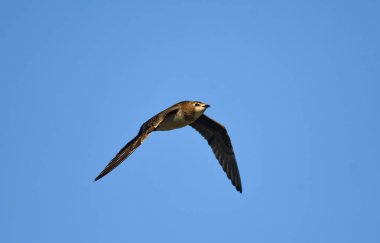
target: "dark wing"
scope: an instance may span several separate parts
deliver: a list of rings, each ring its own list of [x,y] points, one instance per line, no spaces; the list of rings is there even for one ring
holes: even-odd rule
[[[242,192],[242,188],[240,176],[235,156],[231,142],[230,138],[224,126],[218,123],[205,115],[203,115],[190,125],[195,129],[207,140],[220,164],[230,180],[235,187],[237,191]]]
[[[173,112],[177,112],[178,107],[174,105],[158,114],[150,119],[142,125],[138,134],[138,135],[125,145],[103,170],[95,179],[95,181],[99,180],[110,172],[120,164],[134,152],[150,134],[150,133],[156,129],[169,113]]]

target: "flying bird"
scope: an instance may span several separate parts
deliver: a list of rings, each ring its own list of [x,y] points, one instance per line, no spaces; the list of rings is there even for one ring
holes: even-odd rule
[[[94,180],[97,181],[109,173],[131,155],[153,131],[166,131],[184,127],[185,126],[189,125],[199,132],[207,141],[220,164],[237,191],[242,192],[242,186],[239,171],[230,138],[224,126],[215,121],[203,114],[209,106],[209,105],[199,101],[182,101],[168,108],[154,116],[142,125],[136,137],[126,144],[109,163],[99,175]]]

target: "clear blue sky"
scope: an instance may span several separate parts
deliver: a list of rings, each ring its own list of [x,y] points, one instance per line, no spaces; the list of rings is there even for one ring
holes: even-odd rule
[[[0,242],[65,242],[265,242],[272,243],[357,242],[380,243],[380,141],[380,44],[380,2],[375,1],[172,1],[0,1],[0,150],[1,154],[0,201]],[[131,157],[114,171],[98,182],[92,181],[120,148],[136,135],[141,124],[158,112],[181,100],[200,100],[212,105],[207,114],[227,127],[234,146],[243,183],[243,194],[237,193],[226,177],[205,140],[190,127],[165,133],[153,133]]]

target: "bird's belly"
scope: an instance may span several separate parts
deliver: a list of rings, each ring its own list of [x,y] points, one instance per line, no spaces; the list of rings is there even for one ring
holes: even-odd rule
[[[171,130],[183,127],[190,124],[192,122],[187,120],[182,117],[174,115],[168,115],[164,120],[157,128],[156,130],[159,131],[164,131]]]

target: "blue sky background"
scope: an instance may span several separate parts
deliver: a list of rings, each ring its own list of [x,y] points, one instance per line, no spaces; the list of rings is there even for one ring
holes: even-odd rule
[[[0,242],[7,242],[312,242],[380,242],[380,149],[380,111],[380,28],[379,1],[105,1],[16,1],[0,2],[0,149],[1,153],[0,202]],[[181,100],[201,100],[212,105],[207,114],[227,127],[234,146],[243,183],[243,194],[235,192],[204,139],[190,127],[165,133],[153,133],[129,159],[109,175],[96,183],[93,180],[120,148],[136,135],[141,124],[160,111]]]

